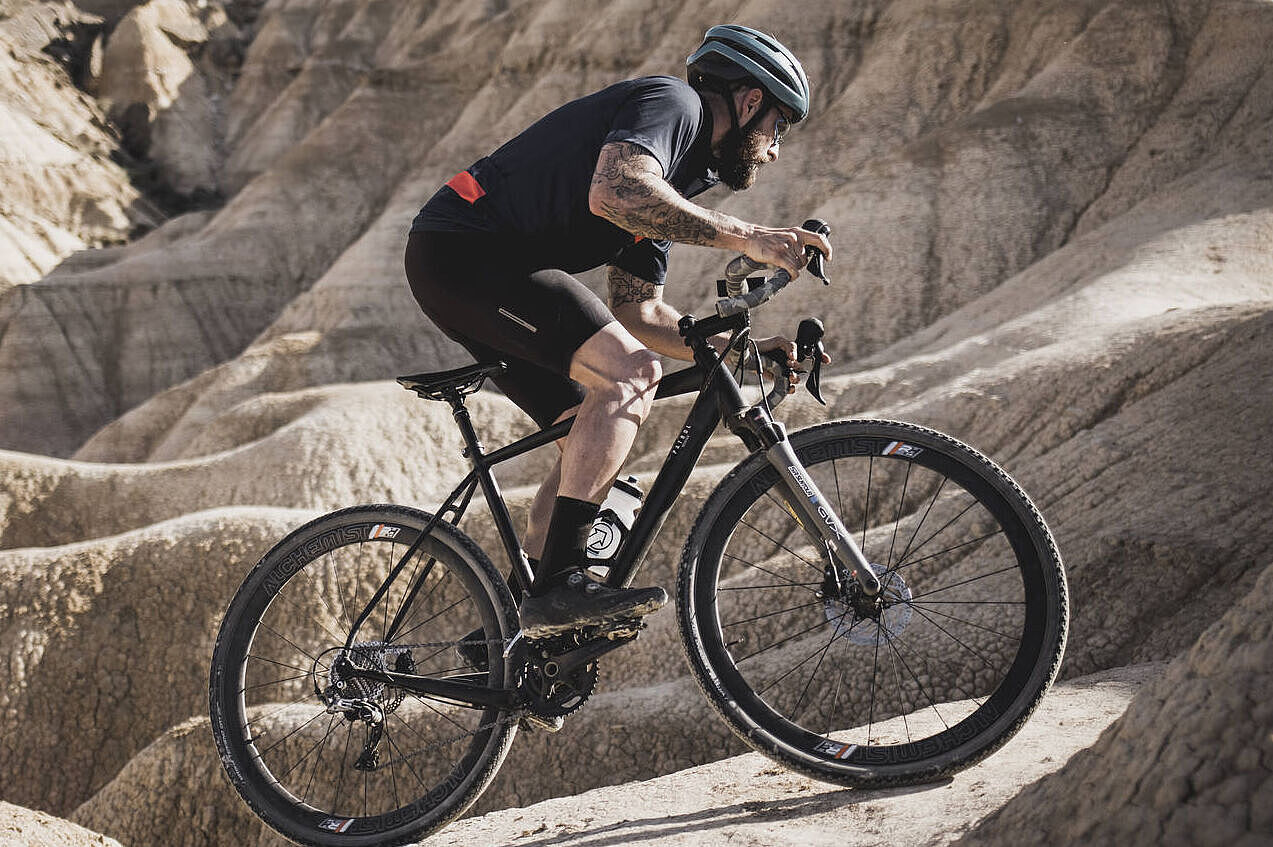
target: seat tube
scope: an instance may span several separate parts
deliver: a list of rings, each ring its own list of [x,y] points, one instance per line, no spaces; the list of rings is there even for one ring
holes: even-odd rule
[[[465,444],[463,455],[470,460],[509,561],[520,585],[509,585],[516,592],[519,587],[527,591],[533,582],[534,575],[514,528],[511,516],[504,501],[499,487],[491,472],[491,465],[487,460],[472,423],[471,418],[459,395],[449,399],[453,409],[453,414]]]

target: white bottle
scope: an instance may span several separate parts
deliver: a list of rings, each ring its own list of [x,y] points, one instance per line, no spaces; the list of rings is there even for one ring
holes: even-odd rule
[[[641,507],[643,494],[635,476],[627,476],[616,481],[603,503],[589,537],[587,551],[589,570],[595,579],[604,580],[609,570],[608,562],[614,557],[631,528]]]

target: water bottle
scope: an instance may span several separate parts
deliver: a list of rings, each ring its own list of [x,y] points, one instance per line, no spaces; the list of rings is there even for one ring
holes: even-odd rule
[[[609,571],[609,561],[614,557],[631,528],[641,507],[643,493],[635,476],[627,476],[616,481],[603,503],[589,535],[587,553],[590,575],[599,580],[604,580]]]

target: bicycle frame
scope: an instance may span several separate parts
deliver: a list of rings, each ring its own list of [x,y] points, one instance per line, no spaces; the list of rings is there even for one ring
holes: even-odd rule
[[[751,323],[746,312],[726,317],[682,318],[681,331],[693,353],[695,364],[666,376],[656,389],[655,401],[698,391],[698,396],[654,481],[633,526],[609,565],[607,581],[612,586],[629,586],[714,431],[721,421],[753,451],[763,448],[785,483],[789,505],[810,534],[819,538],[828,551],[827,580],[835,585],[853,577],[870,597],[880,591],[877,575],[792,451],[781,424],[773,420],[765,406],[745,403],[738,382],[706,338],[724,332],[732,332],[731,347],[745,339]],[[463,453],[473,468],[454,489],[358,616],[349,634],[345,647],[352,647],[360,627],[443,516],[452,513],[451,523],[458,524],[476,488],[480,487],[511,566],[514,590],[531,585],[534,576],[491,468],[552,442],[568,434],[575,418],[568,419],[486,454],[476,432],[460,392],[454,389],[446,396],[465,445]],[[392,640],[431,569],[431,562],[419,575],[384,638]],[[401,684],[421,678],[385,673],[383,681]],[[430,693],[454,697],[430,684]],[[378,679],[380,674],[359,672]]]

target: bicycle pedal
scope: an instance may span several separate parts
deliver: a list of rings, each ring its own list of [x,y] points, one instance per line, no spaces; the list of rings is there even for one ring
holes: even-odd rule
[[[643,618],[633,618],[631,619],[618,620],[598,626],[593,634],[593,638],[597,639],[604,638],[610,640],[616,640],[635,637],[642,630],[648,627]]]
[[[564,718],[560,716],[547,717],[528,712],[520,717],[518,727],[525,731],[542,731],[550,733],[560,732],[564,724]]]

